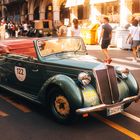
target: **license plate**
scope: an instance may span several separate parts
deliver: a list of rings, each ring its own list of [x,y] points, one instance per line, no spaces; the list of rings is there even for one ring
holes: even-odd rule
[[[119,106],[118,106],[107,108],[107,116],[111,116],[112,115],[117,114],[123,111],[123,106],[121,105]]]

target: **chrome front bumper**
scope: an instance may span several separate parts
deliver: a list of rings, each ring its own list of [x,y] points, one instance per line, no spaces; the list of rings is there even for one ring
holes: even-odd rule
[[[117,106],[122,105],[128,103],[132,103],[130,102],[136,101],[140,99],[140,93],[139,95],[125,98],[120,102],[113,104],[101,104],[96,106],[88,107],[83,108],[79,109],[76,110],[76,113],[80,114],[91,113],[92,112],[104,110],[108,108]]]

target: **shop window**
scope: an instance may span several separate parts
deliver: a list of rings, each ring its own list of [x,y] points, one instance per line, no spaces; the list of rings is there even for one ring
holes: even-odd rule
[[[79,5],[78,8],[78,18],[79,20],[83,19],[83,14],[84,10],[83,5]]]
[[[69,8],[67,8],[65,7],[66,3],[65,1],[64,4],[63,2],[60,8],[60,20],[64,20],[66,18],[70,18],[70,13]]]
[[[132,9],[133,13],[139,13],[140,11],[140,1],[138,0],[133,0],[133,2]]]
[[[34,20],[39,20],[39,7],[37,7],[36,9],[35,7],[34,14]]]
[[[46,9],[45,18],[48,19],[52,20],[53,16],[52,11],[53,11],[53,7],[52,4],[48,4],[50,5],[47,5]]]
[[[89,12],[90,6],[88,5],[83,6],[85,5],[79,5],[78,8],[78,18],[79,20],[84,19],[88,19],[89,17]]]
[[[118,3],[116,2],[111,2],[109,3],[105,3],[101,4],[101,10],[102,16],[100,18],[101,20],[103,15],[104,16],[105,16],[109,17],[110,21],[110,22],[114,23],[118,23],[119,21],[120,16],[119,15],[120,8]]]

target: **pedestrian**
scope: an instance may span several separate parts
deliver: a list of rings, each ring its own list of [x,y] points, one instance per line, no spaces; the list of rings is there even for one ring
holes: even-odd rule
[[[4,21],[1,21],[0,32],[0,36],[2,41],[3,40],[5,39],[5,35],[6,29],[5,30],[6,24]]]
[[[12,37],[16,36],[15,35],[15,24],[14,22],[11,28],[12,30]]]
[[[22,36],[23,36],[23,26],[21,22],[19,25],[19,35]]]
[[[138,26],[138,21],[139,20],[135,19],[132,21],[132,25],[129,29],[129,33],[128,36],[126,40],[126,43],[128,43],[128,39],[130,44],[131,42],[131,46],[133,54],[133,58],[132,62],[135,62],[133,63],[137,62],[137,50],[140,46],[140,30]]]
[[[71,28],[71,36],[80,36],[80,32],[81,28],[80,29],[79,23],[77,18],[74,18],[73,21],[73,26]]]
[[[64,24],[64,21],[60,21],[59,25],[59,29],[57,30],[57,34],[59,37],[63,37],[67,35],[67,28]]]
[[[18,24],[15,24],[15,37],[18,38],[19,28]]]
[[[103,24],[101,30],[99,41],[99,44],[101,41],[101,45],[102,51],[105,56],[104,62],[110,64],[112,60],[110,56],[109,55],[108,50],[107,50],[109,45],[110,45],[111,40],[112,36],[112,28],[110,24],[109,23],[109,18],[108,17],[104,17],[103,20]]]
[[[23,25],[23,36],[26,36],[28,31],[28,26],[27,22],[24,21],[22,27]]]
[[[13,29],[13,22],[11,20],[8,24],[8,32],[10,36],[11,38],[13,34],[12,27]]]

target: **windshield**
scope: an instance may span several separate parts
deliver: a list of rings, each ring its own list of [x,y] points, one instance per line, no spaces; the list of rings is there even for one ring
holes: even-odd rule
[[[41,57],[42,55],[43,57],[48,55],[55,54],[63,52],[63,53],[66,52],[78,52],[85,51],[86,49],[82,39],[81,38],[77,38],[70,37],[66,38],[55,38],[43,41],[43,43],[39,43],[39,40],[38,43],[40,45],[38,45]]]

